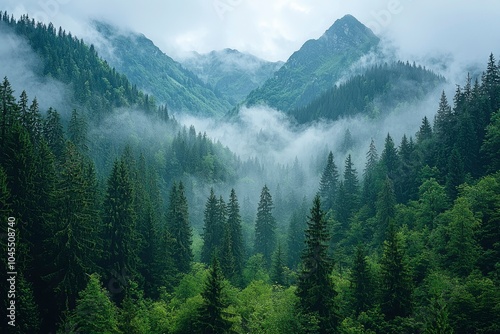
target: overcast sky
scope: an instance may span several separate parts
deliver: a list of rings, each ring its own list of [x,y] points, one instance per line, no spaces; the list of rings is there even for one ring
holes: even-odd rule
[[[101,19],[144,34],[169,55],[177,58],[184,52],[194,50],[202,53],[224,48],[232,48],[251,53],[267,60],[285,60],[308,39],[317,38],[337,20],[346,14],[352,14],[376,33],[392,41],[400,50],[400,54],[406,61],[429,55],[439,57],[445,53],[462,62],[486,62],[488,54],[493,52],[500,58],[500,1],[494,0],[463,1],[445,0],[250,0],[98,0],[3,0],[1,8],[18,17],[24,13],[46,22],[50,21],[84,38],[88,32],[84,24],[90,19]]]

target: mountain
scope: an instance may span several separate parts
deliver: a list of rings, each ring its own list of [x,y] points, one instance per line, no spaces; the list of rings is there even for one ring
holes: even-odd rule
[[[381,113],[392,110],[401,104],[415,102],[423,98],[440,84],[445,82],[444,78],[420,66],[402,62],[397,63],[376,65],[359,75],[355,75],[343,83],[330,89],[314,100],[306,106],[291,111],[290,114],[300,123],[304,123],[322,118],[333,120],[362,113],[371,117],[375,117]]]
[[[297,51],[287,61],[278,71],[259,88],[251,92],[244,103],[248,106],[264,103],[279,110],[286,111],[304,106],[336,83],[346,69],[377,46],[380,39],[368,28],[351,15],[347,15],[336,21],[318,40],[309,40]]]
[[[126,75],[132,83],[136,84],[138,88],[150,93],[161,103],[166,103],[169,109],[178,112],[188,112],[201,115],[216,116],[222,115],[232,108],[232,104],[219,92],[213,89],[180,64],[164,53],[150,40],[143,35],[131,32],[123,32],[112,26],[102,22],[94,22],[93,25],[105,42],[95,44],[99,52],[114,68]]]
[[[182,65],[197,75],[201,80],[222,93],[229,100],[236,103],[244,100],[249,93],[260,86],[276,72],[283,64],[283,62],[269,62],[249,54],[240,52],[233,49],[224,49],[219,51],[214,51],[205,54],[201,54],[194,52],[188,57],[181,61]]]

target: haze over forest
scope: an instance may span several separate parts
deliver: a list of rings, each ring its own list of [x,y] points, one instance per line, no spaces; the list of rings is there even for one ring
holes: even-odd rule
[[[482,0],[481,5],[400,1],[343,4],[324,0],[267,3],[223,0],[172,5],[163,1],[156,6],[124,2],[117,6],[57,0],[44,2],[7,0],[0,12],[0,217],[5,223],[2,242],[10,285],[1,289],[7,315],[0,328],[13,333],[495,333],[500,332],[500,216],[500,78],[499,47],[491,37],[497,23],[498,4]]]

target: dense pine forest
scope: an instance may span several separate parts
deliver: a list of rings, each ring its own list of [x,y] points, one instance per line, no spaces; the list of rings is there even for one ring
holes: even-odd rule
[[[327,150],[310,160],[268,164],[257,159],[244,160],[193,127],[182,127],[169,112],[99,58],[93,47],[59,29],[36,22],[25,16],[17,21],[4,12],[1,23],[26,40],[43,61],[40,75],[53,77],[75,88],[68,110],[40,110],[36,97],[14,90],[6,76],[0,86],[0,213],[3,255],[11,251],[9,228],[15,228],[16,298],[15,328],[2,321],[3,332],[22,333],[422,333],[499,333],[500,325],[500,65],[491,53],[482,76],[475,79],[464,73],[464,81],[450,98],[444,92],[435,104],[435,119],[422,118],[419,131],[396,139],[387,134],[383,147],[377,148],[374,140],[366,149],[366,160],[356,163],[347,146],[342,158]],[[411,73],[417,67],[400,63],[393,65]],[[316,176],[310,181],[303,166],[312,166]],[[145,125],[125,127],[140,119]],[[7,296],[9,287],[2,284],[2,296]],[[8,298],[2,298],[4,311],[9,307]],[[342,87],[329,92],[341,95]],[[120,126],[134,131],[121,133]]]

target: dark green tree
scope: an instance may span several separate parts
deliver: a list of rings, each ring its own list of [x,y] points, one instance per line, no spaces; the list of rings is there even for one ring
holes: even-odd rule
[[[203,239],[204,243],[201,252],[201,262],[209,264],[214,254],[217,254],[220,250],[222,238],[224,234],[224,225],[219,220],[220,216],[219,207],[219,202],[216,197],[213,188],[211,190],[205,206],[204,216]]]
[[[304,232],[307,226],[307,206],[305,197],[304,196],[301,206],[294,211],[291,216],[288,230],[287,243],[287,261],[288,267],[294,269],[299,265],[300,259],[304,246]]]
[[[298,305],[298,313],[304,315],[308,318],[312,317],[318,320],[318,333],[337,333],[340,322],[340,317],[334,300],[337,295],[330,277],[332,266],[332,261],[328,255],[329,240],[330,238],[324,212],[321,208],[321,202],[320,197],[318,194],[314,199],[310,214],[307,228],[305,232],[305,247],[302,258],[302,267],[299,274],[296,293],[299,299]]]
[[[392,221],[387,228],[387,236],[383,248],[383,253],[380,265],[381,265],[381,310],[387,320],[392,320],[398,317],[406,317],[410,315],[411,311],[412,283],[408,265],[401,242],[400,238]]]
[[[366,252],[363,246],[361,244],[356,247],[356,249],[353,266],[351,276],[351,287],[353,298],[353,310],[357,316],[362,312],[368,311],[374,305],[374,298],[373,298],[375,286],[370,268],[366,258]]]
[[[167,218],[167,227],[173,242],[172,247],[172,254],[177,271],[185,274],[190,271],[193,256],[191,247],[192,243],[192,230],[189,221],[188,205],[183,184],[181,181],[175,190],[175,184],[171,192],[169,208]]]
[[[223,283],[224,279],[220,269],[218,259],[214,257],[210,268],[205,286],[201,294],[203,302],[198,312],[195,326],[197,330],[197,333],[208,334],[221,334],[230,333],[231,326],[232,326],[230,321],[226,319],[225,310],[228,305],[225,300]]]
[[[379,158],[375,144],[373,138],[370,144],[369,149],[366,155],[366,161],[365,168],[363,174],[363,184],[361,200],[361,205],[366,205],[369,209],[370,214],[374,214],[376,209],[377,189],[378,169],[377,167]]]
[[[106,193],[104,203],[104,214],[103,218],[104,226],[104,268],[107,272],[108,287],[118,300],[123,299],[123,292],[127,285],[128,277],[137,277],[138,273],[139,259],[139,236],[136,225],[137,221],[136,214],[134,210],[134,191],[128,170],[123,159],[115,161],[111,174],[108,179]]]
[[[283,286],[286,285],[285,270],[284,254],[280,243],[279,242],[277,248],[273,255],[271,268],[271,272],[270,277],[272,284]]]
[[[359,208],[359,184],[357,172],[352,161],[351,155],[349,154],[346,159],[345,163],[344,176],[343,182],[339,186],[339,190],[337,194],[337,203],[336,207],[337,221],[341,224],[342,232],[346,231],[348,227],[350,218]]]
[[[454,148],[449,156],[448,161],[447,169],[446,182],[445,186],[447,191],[448,197],[453,200],[457,197],[458,193],[458,186],[462,184],[465,180],[464,165],[462,157],[458,149]]]
[[[57,186],[56,219],[47,227],[52,234],[45,242],[46,249],[43,257],[52,259],[47,269],[48,273],[44,278],[53,292],[45,296],[46,300],[51,300],[44,306],[49,310],[50,316],[57,318],[61,311],[74,308],[78,292],[84,289],[87,281],[86,273],[99,271],[97,261],[102,256],[101,223],[96,206],[96,179],[88,170],[93,167],[88,165],[72,143],[68,142],[66,146],[62,168]]]
[[[272,213],[273,207],[273,202],[272,197],[267,186],[264,186],[261,193],[259,202],[255,227],[255,234],[254,253],[262,253],[269,269],[271,263],[272,253],[275,251],[276,239],[275,233],[276,227],[276,222]]]
[[[379,242],[383,242],[386,238],[384,232],[388,231],[388,228],[395,215],[395,210],[396,200],[393,187],[393,183],[387,176],[377,199],[377,212],[376,216],[378,224],[377,228],[375,230],[378,237],[377,240]]]
[[[491,123],[487,126],[486,131],[485,139],[482,145],[481,151],[484,155],[485,161],[487,168],[487,172],[493,173],[500,170],[500,109],[493,114],[491,119]]]
[[[390,134],[388,134],[385,140],[384,150],[383,150],[380,161],[384,172],[393,182],[396,178],[399,170],[400,161],[399,160],[398,151]]]
[[[319,191],[322,198],[322,204],[323,202],[325,213],[333,207],[336,197],[337,193],[338,181],[339,176],[337,168],[334,161],[333,153],[330,150],[327,160],[327,164],[322,174],[320,182]]]
[[[86,119],[84,115],[83,115],[75,109],[72,112],[68,127],[68,131],[67,131],[69,139],[78,149],[82,154],[87,154],[89,149],[88,136],[88,124]]]
[[[240,208],[236,194],[235,190],[232,188],[230,195],[229,201],[227,207],[227,222],[228,230],[230,235],[231,243],[231,253],[234,260],[234,268],[236,276],[241,276],[244,264],[244,245],[242,231],[242,219],[240,215]]]
[[[63,155],[65,142],[64,139],[64,134],[63,127],[61,123],[61,119],[59,114],[55,109],[49,108],[47,112],[47,115],[43,124],[43,134],[46,141],[52,152],[59,161]]]

